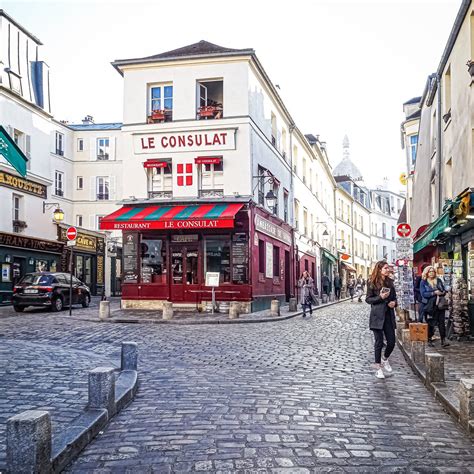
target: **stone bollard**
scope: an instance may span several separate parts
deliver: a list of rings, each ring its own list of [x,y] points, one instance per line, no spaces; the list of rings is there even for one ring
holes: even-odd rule
[[[172,302],[166,301],[164,301],[163,304],[163,312],[162,319],[166,320],[170,320],[173,319],[173,307]]]
[[[270,315],[274,317],[276,317],[280,316],[280,301],[278,300],[272,300],[271,303]]]
[[[297,310],[297,302],[296,298],[290,298],[289,301],[289,312],[296,312]]]
[[[137,343],[133,342],[123,342],[121,350],[121,370],[137,370],[138,360],[138,348]]]
[[[109,318],[110,318],[110,302],[108,301],[100,301],[99,310],[99,319],[101,320],[105,320]]]
[[[236,301],[232,301],[230,302],[229,311],[229,319],[237,319],[239,318],[240,310],[240,303]]]
[[[328,296],[325,294],[323,294],[322,297],[322,303],[325,304],[328,302]]]
[[[460,409],[459,413],[460,421],[463,426],[469,430],[469,421],[474,420],[474,379],[461,379],[459,385],[459,391]]]
[[[89,372],[89,400],[88,407],[94,409],[107,409],[109,418],[115,413],[115,381],[114,368],[110,367],[97,367]]]
[[[402,336],[402,344],[403,346],[406,350],[410,348],[410,330],[408,329],[403,329],[401,330]]]
[[[397,322],[396,325],[396,332],[397,338],[401,343],[402,339],[402,330],[406,328],[406,324],[403,322]]]
[[[39,410],[29,410],[12,417],[7,420],[6,444],[7,444],[7,472],[14,473],[47,473],[51,472],[51,453],[52,449],[51,426],[51,420],[48,412]]]
[[[411,344],[411,358],[414,363],[418,365],[419,364],[425,364],[425,349],[426,343],[423,341],[412,341]]]
[[[444,356],[438,353],[427,353],[425,357],[426,373],[426,382],[425,382],[428,387],[433,383],[443,382],[445,381],[444,372]]]

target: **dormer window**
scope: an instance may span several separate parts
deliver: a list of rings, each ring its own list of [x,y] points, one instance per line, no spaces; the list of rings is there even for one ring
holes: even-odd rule
[[[148,121],[148,123],[156,123],[172,121],[173,103],[173,86],[170,84],[165,84],[163,85],[154,85],[150,87],[149,92]]]

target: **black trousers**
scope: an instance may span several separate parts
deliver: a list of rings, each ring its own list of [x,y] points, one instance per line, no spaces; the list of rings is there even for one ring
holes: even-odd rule
[[[385,317],[383,328],[379,330],[377,329],[373,329],[374,337],[375,338],[374,347],[375,363],[380,364],[381,362],[381,357],[384,340],[384,334],[386,341],[386,346],[384,354],[384,358],[386,359],[390,356],[394,349],[395,345],[395,329],[393,326],[391,317],[388,313]]]
[[[443,341],[446,336],[445,313],[445,311],[436,309],[432,318],[429,318],[429,315],[424,315],[427,317],[428,327],[428,338],[431,340],[434,335],[436,326],[438,327],[440,336]]]
[[[341,292],[341,288],[335,287],[335,296],[338,301],[340,298]]]

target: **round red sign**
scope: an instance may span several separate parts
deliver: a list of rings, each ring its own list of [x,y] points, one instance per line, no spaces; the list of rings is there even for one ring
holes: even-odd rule
[[[67,239],[71,241],[76,239],[77,235],[77,230],[76,228],[71,226],[71,227],[68,228],[66,233]]]
[[[397,234],[401,237],[408,237],[411,233],[412,230],[410,225],[407,223],[400,223],[397,227]]]

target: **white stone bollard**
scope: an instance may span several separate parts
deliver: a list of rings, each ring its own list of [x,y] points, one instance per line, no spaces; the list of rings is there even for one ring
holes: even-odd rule
[[[296,298],[290,298],[289,301],[289,312],[296,312],[297,310],[297,302]]]
[[[114,368],[110,367],[97,367],[89,372],[89,392],[88,390],[89,400],[88,407],[94,409],[107,409],[109,418],[115,413],[115,381]]]
[[[464,378],[460,380],[459,387],[459,393],[460,409],[459,413],[460,421],[463,426],[469,430],[469,422],[474,419],[474,379],[464,379]]]
[[[272,300],[271,303],[270,315],[275,317],[280,316],[280,301],[278,300]]]
[[[229,311],[229,319],[237,319],[239,318],[240,310],[240,303],[236,301],[232,301],[230,302]]]
[[[99,307],[99,319],[101,320],[105,320],[109,318],[110,318],[110,302],[108,301],[101,301]]]
[[[163,312],[162,319],[166,320],[170,320],[173,319],[173,306],[172,302],[164,301],[163,304]]]

